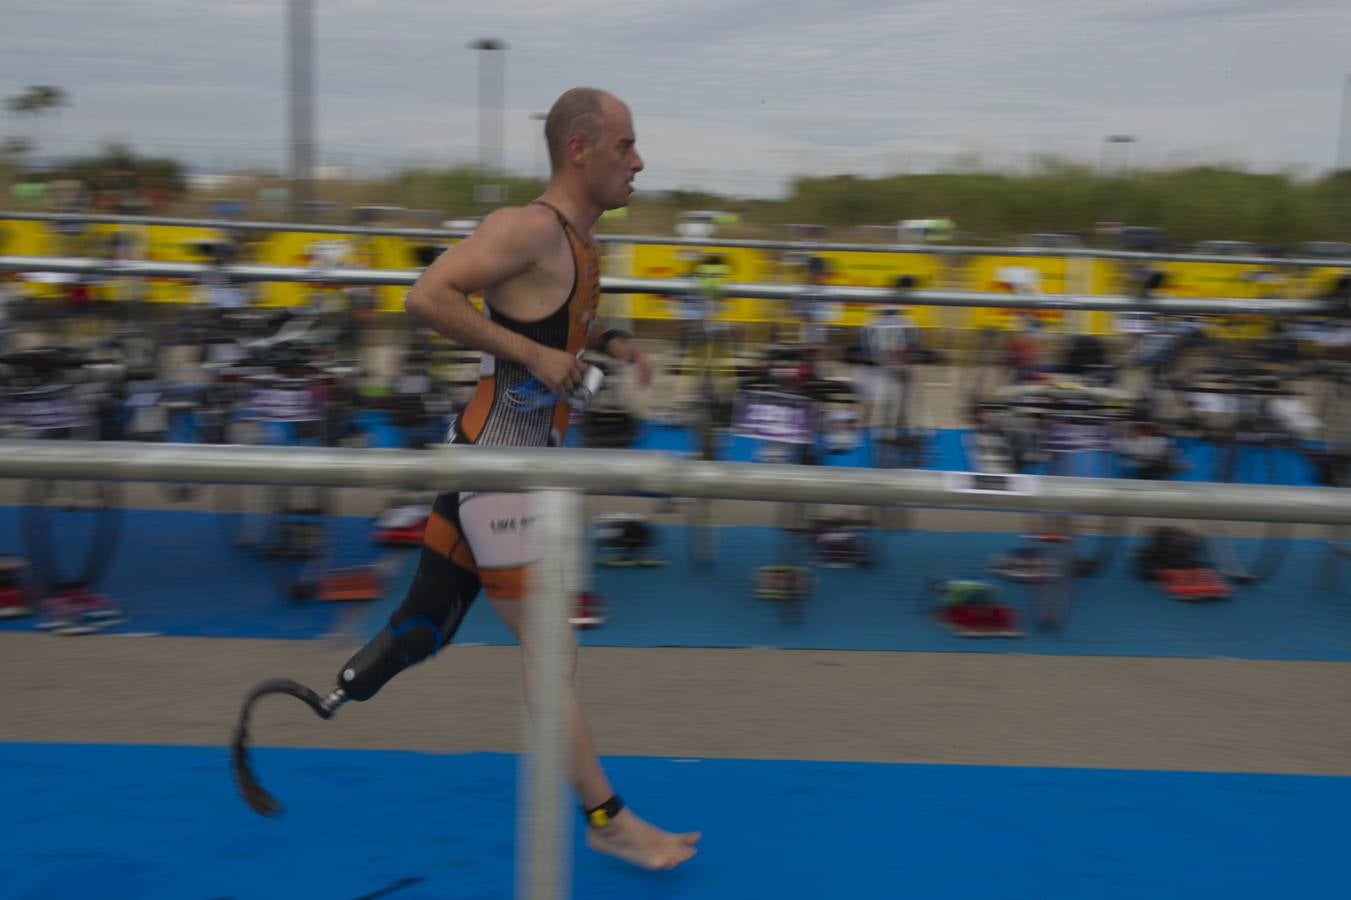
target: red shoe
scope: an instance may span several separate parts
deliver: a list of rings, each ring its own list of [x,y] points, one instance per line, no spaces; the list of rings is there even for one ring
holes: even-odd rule
[[[1157,571],[1156,577],[1160,587],[1166,594],[1174,599],[1187,600],[1192,599],[1192,586],[1191,569],[1162,569]]]
[[[579,594],[575,602],[573,614],[569,618],[570,624],[574,627],[583,629],[599,627],[607,622],[607,616],[603,601],[599,595],[590,591],[586,591]]]
[[[1010,637],[1022,637],[1025,632],[1019,627],[1016,609],[1008,604],[998,603],[988,605],[987,620],[989,636]]]
[[[374,536],[374,541],[380,545],[401,546],[418,546],[422,544],[425,532],[425,523],[419,527],[406,529],[387,529],[377,531]]]
[[[127,621],[127,617],[122,608],[105,596],[91,591],[83,586],[61,590],[57,595],[44,599],[41,604],[41,615],[36,627],[57,634],[71,636],[90,634]]]
[[[431,510],[430,506],[414,504],[390,508],[377,519],[373,538],[376,543],[387,545],[410,546],[421,546]]]
[[[24,559],[17,557],[0,557],[0,620],[24,617],[33,614],[29,591],[24,582],[24,576],[28,567]]]
[[[1210,569],[1197,567],[1188,571],[1188,575],[1190,591],[1186,599],[1195,600],[1216,600],[1229,598],[1232,594],[1232,588],[1218,573]]]
[[[1172,598],[1187,602],[1226,599],[1232,595],[1232,588],[1219,574],[1207,568],[1194,567],[1189,569],[1159,570],[1158,577],[1160,587]]]
[[[328,571],[319,581],[317,600],[334,602],[353,601],[370,601],[380,598],[382,587],[378,572],[374,566],[364,566]]]
[[[999,603],[979,604],[959,604],[944,606],[935,613],[935,622],[957,635],[963,637],[1005,637],[1020,636],[1024,633],[1017,625],[1015,610],[1005,604]]]
[[[936,623],[958,636],[965,637],[977,637],[984,636],[976,606],[972,604],[960,604],[941,607],[934,615]]]
[[[27,592],[23,587],[17,586],[0,588],[0,620],[20,618],[33,614],[33,610],[30,604]]]

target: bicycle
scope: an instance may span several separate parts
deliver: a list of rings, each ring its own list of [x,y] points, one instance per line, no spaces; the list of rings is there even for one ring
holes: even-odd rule
[[[825,456],[848,448],[856,436],[857,416],[831,417],[831,407],[857,407],[857,399],[847,383],[818,378],[813,358],[795,346],[771,348],[742,384],[735,407],[732,433],[755,441],[758,461],[815,465]],[[781,503],[777,505],[777,529],[780,539],[774,562],[757,570],[755,577],[755,594],[758,598],[777,601],[784,620],[791,624],[803,621],[806,602],[815,583],[811,565],[848,566],[872,564],[875,556],[863,530],[879,527],[879,522],[857,521],[839,517],[811,520],[803,503]]]
[[[121,491],[110,482],[31,479],[24,486],[21,532],[25,549],[44,594],[38,627],[62,635],[88,634],[126,621],[126,613],[119,605],[94,590],[112,562],[121,534]],[[98,409],[104,388],[86,369],[87,355],[67,348],[56,347],[11,353],[0,359],[0,432],[9,437],[51,440],[94,440],[98,435]],[[57,547],[76,548],[74,566],[62,565]]]
[[[1005,386],[979,402],[973,411],[977,426],[967,434],[967,453],[979,472],[1030,474],[1099,478],[1119,476],[1118,457],[1125,423],[1129,421],[1133,407],[1130,396],[1119,390],[1068,380],[1057,380],[1040,383]],[[1043,628],[1057,628],[1069,618],[1075,581],[1105,571],[1127,530],[1125,520],[1104,516],[1085,534],[1076,517],[1058,514],[1034,517],[1026,533],[1033,543],[1049,546],[1049,552],[1030,546],[996,558],[991,567],[1005,577],[1035,585],[1036,618]]]

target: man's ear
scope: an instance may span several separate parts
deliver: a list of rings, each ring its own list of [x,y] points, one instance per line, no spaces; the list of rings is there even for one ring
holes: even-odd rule
[[[584,135],[578,134],[574,134],[569,137],[567,144],[567,154],[569,159],[580,164],[585,162],[589,155],[591,150],[591,143]]]

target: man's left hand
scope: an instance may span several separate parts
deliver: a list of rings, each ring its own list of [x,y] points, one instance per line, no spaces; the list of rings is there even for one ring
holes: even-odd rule
[[[628,337],[617,336],[610,339],[603,351],[614,359],[633,367],[636,371],[639,383],[644,389],[650,385],[652,376],[652,366],[646,354],[636,342]]]

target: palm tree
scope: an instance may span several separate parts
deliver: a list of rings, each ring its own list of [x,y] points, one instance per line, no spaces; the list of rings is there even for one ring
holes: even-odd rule
[[[60,137],[60,125],[59,110],[68,104],[68,95],[62,88],[48,85],[29,86],[24,91],[5,100],[5,105],[8,110],[22,117],[39,117],[50,111],[55,111],[58,115],[58,135],[57,142],[59,151]],[[36,143],[31,135],[28,144],[31,146]]]
[[[32,96],[26,92],[5,98],[5,108],[8,113],[13,113],[20,122],[33,114]],[[12,156],[21,162],[23,157],[33,148],[33,142],[30,135],[8,136],[9,127],[6,127],[5,156]]]
[[[38,85],[28,89],[33,99],[34,113],[40,117],[51,111],[56,117],[56,139],[54,143],[53,152],[58,156],[61,151],[61,109],[68,104],[68,96],[63,89],[49,85]]]

